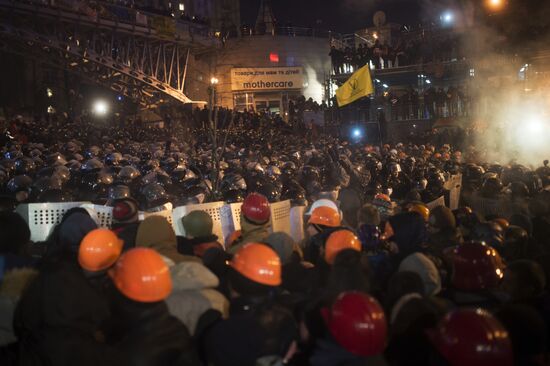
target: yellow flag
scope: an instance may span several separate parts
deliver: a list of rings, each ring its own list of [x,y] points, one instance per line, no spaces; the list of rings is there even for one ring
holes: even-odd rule
[[[365,96],[371,95],[374,91],[370,74],[369,64],[366,65],[354,73],[352,75],[343,85],[336,90],[336,96],[339,108],[351,103]]]

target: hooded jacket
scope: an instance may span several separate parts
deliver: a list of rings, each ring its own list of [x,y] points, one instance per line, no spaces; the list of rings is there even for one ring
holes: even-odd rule
[[[113,325],[117,333],[109,339],[109,343],[122,353],[132,366],[158,366],[162,365],[177,366],[190,366],[199,365],[198,357],[191,341],[190,335],[184,324],[170,314],[164,301],[149,303],[138,303],[126,298],[116,290],[112,300],[113,317],[117,321]]]
[[[177,264],[186,261],[191,261],[200,262],[199,258],[191,256],[186,256],[178,253],[177,246],[177,239],[174,230],[165,218],[160,216],[149,216],[139,226],[137,232],[135,246],[138,247],[145,247],[154,249],[163,256],[168,258]]]
[[[29,268],[18,268],[5,273],[0,284],[0,347],[17,341],[13,329],[13,317],[16,306],[23,292],[38,273],[36,270]]]
[[[269,231],[271,224],[269,220],[263,224],[257,224],[253,223],[246,219],[244,217],[241,212],[241,236],[236,240],[228,251],[232,254],[234,254],[243,246],[248,243],[257,242],[265,242],[265,241],[269,235]]]
[[[40,273],[32,282],[19,301],[14,317],[14,330],[19,342],[19,365],[117,365],[124,364],[122,355],[112,348],[98,341],[99,328],[110,316],[108,304],[87,282],[80,267],[72,261],[57,261],[48,263],[42,267]]]
[[[211,309],[219,312],[223,318],[227,318],[229,310],[229,302],[222,294],[214,289],[219,285],[219,280],[210,270],[200,263],[188,262],[182,262],[170,268],[173,286],[172,294],[166,299],[166,303],[171,314],[185,324],[191,335],[194,335],[196,327],[201,316],[207,311]]]
[[[394,234],[390,239],[392,241],[396,244],[399,249],[398,255],[399,259],[403,258],[417,251],[421,251],[427,240],[427,231],[424,220],[418,213],[412,212],[405,212],[389,218],[389,221],[393,230]]]

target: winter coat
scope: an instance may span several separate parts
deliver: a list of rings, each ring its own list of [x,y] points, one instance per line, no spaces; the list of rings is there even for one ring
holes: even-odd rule
[[[154,249],[162,255],[170,259],[176,264],[181,262],[188,261],[200,262],[199,258],[192,256],[186,256],[178,253],[177,246],[177,239],[174,231],[172,227],[164,217],[158,216],[151,216],[147,218],[140,224],[137,232],[135,246],[138,247],[146,247]]]
[[[89,284],[77,264],[71,261],[52,261],[44,265],[35,279],[23,294],[16,309],[14,320],[14,330],[19,342],[19,365],[91,365],[118,365],[125,364],[121,355],[112,348],[98,341],[99,327],[109,316],[108,305]]]
[[[241,235],[238,239],[234,241],[233,245],[229,248],[228,253],[234,254],[243,246],[248,243],[257,242],[265,242],[265,241],[269,235],[269,230],[271,225],[270,220],[264,224],[255,224],[244,218],[241,213]]]
[[[409,212],[396,215],[390,218],[389,221],[393,229],[394,234],[390,239],[390,241],[394,242],[399,249],[398,257],[401,259],[417,251],[420,251],[427,240],[427,232],[424,220],[421,216],[413,212]]]
[[[3,276],[0,286],[0,346],[4,346],[17,341],[13,329],[13,317],[18,302],[24,291],[33,279],[37,276],[38,272],[31,268],[21,268],[8,271]]]
[[[379,355],[368,357],[364,357],[353,354],[343,348],[330,339],[322,339],[317,342],[314,352],[310,359],[310,364],[313,366],[386,366],[387,364],[383,356]]]
[[[193,335],[200,318],[205,312],[211,309],[218,311],[223,318],[227,318],[229,311],[229,302],[222,294],[215,290],[219,283],[218,278],[202,264],[191,262],[182,262],[170,268],[173,286],[172,294],[166,299],[166,303],[171,314],[185,324],[191,335]]]
[[[185,325],[169,313],[167,306],[164,301],[151,303],[140,303],[124,298],[118,291],[114,296],[112,306],[115,321],[113,325],[118,332],[115,336],[110,338],[108,342],[123,354],[131,366],[190,366],[199,365],[198,357],[191,341],[191,337]]]
[[[188,255],[193,255],[198,257],[202,257],[207,250],[211,248],[218,248],[224,250],[224,247],[218,241],[218,237],[215,235],[209,235],[211,236],[198,237],[191,239],[185,237],[177,236],[177,246],[179,254]]]
[[[239,297],[231,302],[229,319],[218,322],[208,330],[203,338],[203,349],[210,365],[221,366],[254,366],[257,360],[265,356],[284,356],[293,341],[297,339],[298,335],[297,327],[291,311],[285,307],[270,299],[262,298]]]

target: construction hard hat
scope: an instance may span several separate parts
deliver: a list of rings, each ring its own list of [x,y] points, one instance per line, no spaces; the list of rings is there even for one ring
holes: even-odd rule
[[[430,215],[430,211],[428,207],[424,204],[420,203],[415,203],[409,207],[409,211],[412,212],[416,212],[421,215],[426,222],[428,222]]]
[[[341,250],[348,249],[352,249],[357,251],[361,251],[361,242],[353,232],[349,230],[338,230],[330,234],[326,241],[325,246],[325,252],[324,256],[325,260],[328,264],[333,264],[334,261],[337,255]]]
[[[339,214],[337,210],[331,208],[329,207],[323,206],[317,208],[312,212],[311,216],[308,221],[308,224],[312,224],[321,225],[329,227],[338,227],[341,223],[341,219]]]
[[[331,309],[323,308],[321,312],[327,326],[336,342],[345,349],[353,354],[365,357],[381,354],[386,346],[387,328],[386,320],[384,312],[380,304],[372,297],[364,293],[353,291],[341,293],[334,303]]]
[[[244,217],[253,223],[262,224],[266,223],[270,218],[270,209],[268,199],[264,196],[260,194],[256,193],[250,193],[245,199],[241,207],[241,211]]]
[[[337,211],[339,211],[339,209],[337,205],[334,201],[327,199],[321,199],[314,201],[312,205],[306,215],[312,215],[313,212],[316,208],[321,207],[328,207],[333,209]]]
[[[249,243],[240,248],[235,255],[230,263],[231,267],[243,276],[257,283],[269,286],[277,286],[281,284],[281,262],[279,257],[275,251],[266,245],[258,243]]]
[[[148,248],[135,248],[129,250],[122,255],[113,268],[109,270],[109,275],[117,289],[125,296],[132,300],[145,303],[162,301],[168,297],[172,290],[172,283],[169,269],[160,255],[155,250]]]
[[[427,332],[431,342],[447,362],[452,366],[509,366],[513,365],[512,345],[508,334],[504,326],[487,311],[480,309],[457,309],[449,313],[441,320],[436,328]]]
[[[482,242],[469,242],[456,246],[451,252],[453,266],[452,285],[455,289],[467,291],[473,291],[496,288],[499,284],[503,276],[504,266],[500,256],[496,250]]]
[[[119,239],[115,233],[107,229],[96,229],[89,232],[82,240],[79,247],[78,259],[79,263],[83,269],[93,272],[101,271],[110,267],[116,262],[120,255],[123,247],[123,240]]]
[[[204,211],[199,210],[191,212],[182,218],[182,223],[185,230],[185,236],[195,238],[199,237],[203,237],[212,235],[213,221],[209,214]]]

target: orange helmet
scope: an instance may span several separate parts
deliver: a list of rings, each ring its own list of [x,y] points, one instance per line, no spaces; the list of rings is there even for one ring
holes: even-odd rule
[[[314,224],[321,225],[329,227],[338,227],[341,223],[341,219],[339,213],[335,210],[329,207],[322,206],[316,208],[312,213],[310,218],[307,224]]]
[[[104,270],[110,267],[116,262],[120,255],[123,247],[123,240],[119,239],[115,233],[107,229],[96,229],[89,232],[83,239],[80,244],[78,256],[79,265],[86,270],[95,272]]]
[[[430,211],[428,207],[424,204],[420,203],[417,203],[410,206],[409,209],[410,212],[416,212],[421,215],[426,222],[428,222],[430,214]]]
[[[327,238],[325,246],[325,253],[324,257],[326,262],[332,265],[336,256],[341,250],[348,249],[353,249],[357,251],[361,251],[361,243],[354,233],[349,230],[339,230],[334,232]]]
[[[281,276],[281,264],[280,259],[276,252],[268,246],[260,243],[250,243],[243,246],[235,255],[230,263],[231,267],[236,271],[245,277],[257,283],[270,286],[276,286],[280,285],[282,281]]]
[[[140,247],[128,250],[120,258],[116,264],[108,273],[117,289],[125,296],[132,300],[145,303],[162,301],[168,297],[172,290],[172,283],[169,269],[160,255],[153,249]]]

